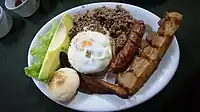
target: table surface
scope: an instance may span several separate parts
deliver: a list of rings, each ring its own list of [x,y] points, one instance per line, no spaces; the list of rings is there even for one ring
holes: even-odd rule
[[[13,27],[9,33],[4,38],[0,39],[0,73],[1,77],[0,86],[1,90],[0,95],[1,98],[0,107],[1,112],[10,112],[14,111],[25,112],[61,112],[72,111],[71,109],[65,108],[53,102],[41,93],[37,88],[30,78],[26,77],[24,74],[24,67],[27,66],[27,54],[29,46],[33,38],[38,31],[45,23],[58,14],[66,10],[79,5],[87,3],[102,1],[102,0],[75,0],[71,1],[67,0],[41,0],[41,5],[38,11],[32,16],[28,18],[22,18],[12,12],[5,9],[4,4],[4,0],[0,0],[0,5],[4,8],[7,13],[11,15],[14,21]],[[126,0],[128,1],[122,0],[120,1],[132,4],[137,5],[150,11],[161,17],[165,11],[176,11],[181,12],[184,16],[182,24],[180,28],[176,34],[180,47],[181,54],[179,66],[173,78],[167,86],[158,94],[154,97],[147,101],[133,108],[127,110],[125,111],[143,112],[150,111],[154,112],[173,111],[189,110],[192,112],[199,112],[200,110],[198,103],[194,102],[200,99],[198,90],[200,85],[200,68],[199,64],[200,60],[200,53],[198,47],[200,39],[198,35],[198,28],[200,25],[200,15],[199,17],[200,5],[199,0]],[[110,0],[103,0],[106,1]]]

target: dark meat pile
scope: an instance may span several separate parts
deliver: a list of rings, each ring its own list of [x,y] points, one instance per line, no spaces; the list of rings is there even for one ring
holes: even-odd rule
[[[104,7],[94,9],[94,10],[89,11],[85,12],[87,13],[75,15],[74,20],[74,26],[70,31],[69,35],[73,38],[77,33],[83,31],[83,28],[86,27],[91,30],[93,31],[97,31],[102,33],[105,34],[106,32],[104,29],[104,28],[109,31],[110,35],[114,40],[116,49],[116,52],[120,50],[125,44],[127,40],[127,38],[130,32],[133,27],[134,20],[129,13],[129,12],[120,6],[116,6],[116,8],[110,8],[103,6]]]

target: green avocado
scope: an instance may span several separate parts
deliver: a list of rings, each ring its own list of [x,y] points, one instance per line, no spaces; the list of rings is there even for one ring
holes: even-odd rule
[[[69,30],[71,29],[73,25],[73,21],[71,16],[67,14],[64,14],[55,33],[49,46],[43,62],[38,78],[38,80],[44,81],[49,79],[53,73],[54,72],[60,67],[60,63],[59,56],[60,52],[64,50],[67,51],[71,40],[68,34]]]

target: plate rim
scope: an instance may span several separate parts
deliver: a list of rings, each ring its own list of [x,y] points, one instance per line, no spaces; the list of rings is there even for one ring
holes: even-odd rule
[[[29,45],[28,56],[28,66],[30,66],[31,62],[30,55],[30,51],[33,46],[34,42],[38,36],[39,36],[41,32],[45,27],[47,25],[51,23],[52,23],[53,20],[55,20],[64,14],[69,12],[75,9],[80,8],[84,6],[91,5],[100,5],[105,4],[110,5],[108,4],[121,5],[125,5],[125,6],[137,8],[137,9],[142,10],[154,16],[160,20],[160,17],[159,17],[155,14],[145,9],[135,5],[125,3],[115,2],[95,2],[97,3],[92,3],[79,5],[64,11],[58,14],[52,18],[41,27],[36,34],[32,40],[30,46]],[[177,63],[175,63],[174,68],[172,71],[171,75],[166,78],[168,78],[164,84],[163,82],[161,87],[155,92],[149,96],[144,98],[143,100],[136,104],[131,105],[123,107],[124,108],[109,109],[105,109],[101,110],[102,111],[119,111],[127,109],[132,108],[145,102],[149,100],[153,97],[155,96],[166,87],[171,80],[175,73],[178,67],[180,59],[180,48],[177,40],[175,34],[174,37],[173,42],[174,40],[176,47],[177,45],[177,51],[175,52],[178,52],[177,57]],[[59,102],[53,100],[44,92],[41,89],[37,84],[36,79],[32,78],[31,78],[37,87],[40,91],[41,92],[48,98],[54,102],[65,107],[80,111],[100,111],[100,110],[90,110],[78,108],[74,108],[67,105],[65,105]]]

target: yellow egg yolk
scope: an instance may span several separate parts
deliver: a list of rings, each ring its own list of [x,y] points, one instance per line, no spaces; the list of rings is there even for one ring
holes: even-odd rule
[[[82,50],[84,47],[88,47],[92,45],[92,42],[88,41],[89,40],[85,40],[81,42],[80,47]]]

